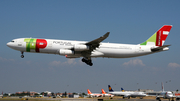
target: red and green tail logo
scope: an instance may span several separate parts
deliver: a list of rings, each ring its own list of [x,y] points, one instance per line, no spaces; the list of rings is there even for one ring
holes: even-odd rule
[[[159,46],[163,46],[164,43],[172,27],[171,25],[165,25],[161,28],[147,40],[144,42],[139,45],[150,45]]]

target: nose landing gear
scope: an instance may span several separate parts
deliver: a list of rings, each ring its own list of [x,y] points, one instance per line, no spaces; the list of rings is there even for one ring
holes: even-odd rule
[[[25,58],[24,57],[23,53],[25,52],[21,52],[22,56],[21,54],[21,58]]]

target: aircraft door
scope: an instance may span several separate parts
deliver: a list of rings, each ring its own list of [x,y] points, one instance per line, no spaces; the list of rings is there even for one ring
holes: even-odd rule
[[[46,42],[48,43],[47,47],[52,47],[52,41],[51,41]]]
[[[23,43],[22,42],[18,42],[18,46],[21,47],[23,46]]]
[[[17,43],[18,49],[22,51],[26,51],[26,42],[18,41]]]

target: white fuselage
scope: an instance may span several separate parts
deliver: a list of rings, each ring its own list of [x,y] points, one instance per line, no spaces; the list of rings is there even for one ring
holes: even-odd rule
[[[163,91],[163,93],[162,91],[160,95],[163,96],[164,99],[169,99],[173,97],[173,96],[172,92],[168,91]]]
[[[92,94],[88,94],[89,97],[102,97],[102,94],[90,93]]]
[[[125,91],[126,92],[120,91],[115,91],[113,92],[109,92],[109,94],[120,95],[120,96],[129,97],[145,97],[147,95],[143,92],[133,92],[129,91],[131,92]]]
[[[88,57],[98,57],[117,58],[124,58],[135,57],[149,54],[153,53],[155,53],[151,51],[151,48],[157,47],[155,46],[151,46],[145,45],[147,46],[139,45],[125,44],[107,43],[100,43],[99,47],[92,51],[91,54],[84,54],[83,51],[85,51],[89,49],[89,47],[83,44],[87,43],[84,41],[78,41],[62,40],[44,39],[40,39],[39,43],[35,41],[24,41],[26,40],[30,40],[30,38],[18,38],[20,39],[15,39],[7,44],[10,48],[23,52],[29,52],[42,53],[53,54],[57,54],[65,56],[68,58]],[[41,40],[46,40],[46,42],[44,41]],[[167,48],[166,50],[168,50]]]
[[[102,94],[104,98],[105,97],[114,97],[114,95],[110,94]]]

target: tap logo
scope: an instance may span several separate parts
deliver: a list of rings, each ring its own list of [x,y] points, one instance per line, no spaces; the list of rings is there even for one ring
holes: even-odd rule
[[[36,52],[40,52],[40,49],[42,49],[46,48],[47,44],[47,41],[44,39],[36,39],[30,38],[26,38],[25,40],[24,38],[24,42],[26,42],[26,51],[29,52],[34,52],[32,51]]]
[[[163,46],[164,43],[172,27],[173,26],[165,25],[161,28],[149,38],[149,39],[139,45],[149,45],[147,44],[152,45],[153,43],[153,45],[161,47],[159,46]]]

